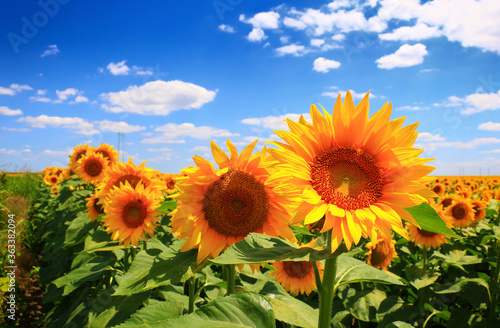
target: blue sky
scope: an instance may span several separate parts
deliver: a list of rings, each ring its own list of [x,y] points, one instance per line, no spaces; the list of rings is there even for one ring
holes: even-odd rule
[[[26,170],[39,171],[48,166],[66,166],[73,147],[88,142],[97,147],[102,142],[118,147],[118,132],[124,132],[124,159],[131,157],[137,164],[147,160],[148,166],[166,172],[175,172],[193,163],[191,157],[196,154],[210,159],[210,139],[222,145],[227,137],[240,148],[258,138],[261,142],[278,139],[271,130],[286,128],[282,119],[308,113],[310,104],[319,104],[331,111],[338,94],[351,89],[355,103],[369,90],[371,114],[388,101],[393,105],[392,118],[407,116],[405,125],[419,120],[417,146],[425,149],[423,156],[435,158],[436,175],[500,174],[500,23],[500,2],[496,0],[370,1],[251,1],[247,0],[175,1],[126,1],[114,2],[55,0],[2,2],[0,11],[0,171]]]

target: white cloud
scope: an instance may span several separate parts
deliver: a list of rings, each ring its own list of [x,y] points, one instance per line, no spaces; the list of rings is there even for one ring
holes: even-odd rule
[[[480,130],[495,131],[500,131],[500,123],[495,123],[490,121],[490,122],[483,123],[479,125],[478,129]]]
[[[284,46],[275,49],[275,50],[279,56],[290,55],[297,56],[301,56],[305,55],[308,51],[303,45],[295,44],[292,44]]]
[[[74,101],[75,103],[88,102],[88,98],[84,96],[78,95],[75,99]]]
[[[457,141],[449,142],[451,141],[442,141],[420,144],[415,144],[414,147],[418,148],[422,148],[428,150],[435,150],[438,148],[443,148],[448,147],[462,149],[470,149],[475,148],[478,146],[484,145],[495,144],[500,143],[500,138],[477,138],[467,142]]]
[[[459,103],[466,107],[461,113],[464,114],[472,114],[477,113],[488,110],[496,110],[500,109],[500,90],[496,93],[477,93],[468,95],[464,98],[455,98],[451,99],[456,103]]]
[[[46,155],[60,157],[65,157],[71,155],[73,151],[72,149],[62,150],[53,150],[45,149],[42,153]]]
[[[141,86],[131,86],[124,91],[105,93],[101,94],[101,98],[110,104],[103,104],[102,108],[108,111],[116,113],[124,112],[128,112],[145,115],[167,115],[173,111],[183,109],[199,109],[206,103],[213,101],[217,91],[211,91],[194,84],[177,80],[169,81],[163,81],[160,80],[147,83]]]
[[[289,43],[290,37],[288,36],[281,36],[280,38],[280,42],[283,44]]]
[[[310,42],[311,46],[317,47],[321,47],[326,42],[322,39],[311,39]]]
[[[191,152],[203,152],[207,153],[211,151],[211,148],[207,146],[195,146],[190,149]]]
[[[26,153],[30,153],[31,151],[30,149],[16,150],[1,148],[0,149],[0,154],[13,155],[21,155]]]
[[[22,85],[16,84],[12,84],[8,87],[1,87],[0,85],[0,95],[10,95],[12,96],[17,94],[25,90],[34,90],[28,85]]]
[[[32,129],[22,128],[16,128],[6,127],[2,127],[2,130],[10,131],[21,132],[30,132],[31,130]]]
[[[225,32],[230,33],[234,33],[236,32],[234,28],[234,27],[224,24],[220,24],[218,27],[219,30]]]
[[[247,19],[244,15],[240,15],[239,20],[247,24],[251,24],[254,29],[258,28],[259,29],[277,29],[279,25],[279,17],[280,17],[279,13],[272,11],[267,12],[262,12],[258,13],[251,18]]]
[[[88,122],[87,120],[77,117],[65,117],[40,115],[36,117],[28,116],[17,119],[17,122],[23,122],[34,128],[45,128],[49,127],[58,128],[63,128],[75,130],[77,134],[86,135],[94,135],[101,132],[115,132],[113,133],[122,132],[127,133],[139,131],[145,129],[145,127],[133,125],[130,125],[125,122],[116,122],[104,120],[100,121]]]
[[[439,134],[433,134],[426,132],[421,132],[418,134],[417,141],[418,142],[428,142],[443,141],[446,139],[443,137]]]
[[[334,60],[325,59],[324,57],[318,57],[313,63],[313,70],[320,72],[326,73],[333,69],[339,68],[341,65],[341,63]]]
[[[481,151],[479,152],[481,153],[485,153],[483,154],[492,153],[500,153],[500,149],[493,149],[495,150]]]
[[[267,37],[262,29],[258,28],[253,28],[251,32],[248,34],[247,39],[252,42],[259,42],[263,40],[267,39]]]
[[[30,100],[32,100],[38,102],[50,102],[53,100],[47,97],[33,96],[32,97],[31,95]]]
[[[170,148],[169,148],[148,148],[147,151],[152,152],[170,152],[174,150]]]
[[[57,99],[52,99],[48,97],[40,96],[46,94],[46,90],[37,90],[37,96],[31,96],[30,99],[37,102],[46,102],[46,103],[50,102],[59,104],[60,103],[67,102],[68,104],[72,104],[84,102],[88,102],[88,97],[83,96],[83,92],[75,88],[68,88],[64,90],[56,90]]]
[[[345,41],[345,34],[338,33],[334,35],[330,38],[335,41],[342,42],[344,39]]]
[[[48,90],[37,90],[37,95],[45,95],[47,91]]]
[[[428,69],[422,69],[418,72],[423,73],[431,72],[438,71],[440,70],[435,68],[430,68]]]
[[[410,45],[406,44],[401,46],[395,53],[388,55],[382,57],[376,60],[377,66],[383,69],[392,69],[396,67],[408,67],[417,65],[422,63],[425,55],[428,53],[426,49],[425,45],[418,43],[414,45]]]
[[[427,106],[423,107],[416,105],[412,106],[408,105],[406,106],[402,106],[395,109],[398,110],[408,110],[412,111],[423,110],[427,110],[431,108]]]
[[[130,68],[125,64],[127,60],[123,60],[123,61],[116,63],[112,63],[114,62],[109,63],[106,68],[110,71],[111,74],[116,75],[128,75],[130,71]]]
[[[189,137],[201,140],[203,140],[220,137],[228,137],[239,136],[239,133],[232,133],[225,129],[220,129],[209,126],[196,126],[191,123],[183,123],[181,124],[170,123],[157,127],[154,131],[162,133],[158,136],[144,139],[140,142],[149,144],[168,143],[179,143],[177,142],[172,142],[180,137]]]
[[[290,113],[279,116],[271,116],[256,118],[248,118],[241,120],[242,124],[252,125],[274,130],[284,130],[288,129],[287,124],[283,121],[288,118],[294,121],[298,121],[301,114]],[[301,115],[303,115],[306,120],[310,121],[310,113],[305,113]]]
[[[48,49],[47,49],[43,52],[41,56],[42,58],[47,56],[54,55],[58,54],[60,51],[57,46],[58,45],[49,45]]]
[[[24,113],[19,109],[10,109],[6,106],[0,106],[0,115],[10,116],[21,115]]]
[[[78,90],[74,88],[67,88],[67,89],[60,91],[61,90],[56,90],[56,95],[57,93],[58,98],[61,102],[68,99],[69,96],[76,96],[78,92]]]
[[[283,19],[283,24],[287,27],[299,30],[303,30],[307,28],[307,25],[303,22],[299,20],[293,18],[287,17],[285,17],[284,21]]]
[[[437,26],[431,27],[423,23],[418,23],[413,26],[404,26],[396,29],[389,33],[380,34],[379,38],[383,40],[396,41],[417,41],[430,38],[442,36],[442,33]]]
[[[344,100],[347,90],[341,90],[337,87],[334,86],[329,88],[335,91],[327,91],[322,93],[322,96],[325,96],[330,97],[335,99],[338,97],[339,93]],[[357,92],[353,90],[349,90],[353,99],[361,99],[365,97],[366,93],[367,92]],[[376,98],[378,97],[374,94],[370,92],[369,97],[372,98]]]

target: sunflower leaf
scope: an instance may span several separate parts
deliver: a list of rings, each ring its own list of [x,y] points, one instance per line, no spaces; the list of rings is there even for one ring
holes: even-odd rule
[[[223,328],[246,327],[256,327],[269,328],[276,327],[275,322],[275,317],[272,305],[261,295],[248,292],[244,292],[217,299],[203,306],[191,314],[161,322],[151,323],[146,327],[153,328],[167,327],[184,328],[190,328],[213,327]]]
[[[455,238],[461,238],[453,232],[446,224],[443,220],[438,214],[430,205],[426,203],[422,203],[422,204],[408,208],[405,208],[413,217],[420,227],[422,229],[432,232]]]
[[[355,282],[368,281],[388,284],[405,285],[398,279],[402,279],[393,274],[389,274],[382,270],[377,269],[361,261],[345,255],[340,255],[338,260],[336,278],[335,288],[341,285]]]
[[[277,320],[284,322],[291,325],[308,328],[312,328],[317,327],[318,318],[319,314],[317,309],[314,309],[307,304],[291,296],[268,294],[266,298],[272,306]]]
[[[415,265],[406,268],[406,275],[409,282],[413,286],[418,290],[433,284],[439,277],[441,273],[428,270],[424,270]]]
[[[170,300],[166,300],[156,303],[150,304],[139,310],[135,313],[125,322],[115,327],[116,328],[139,328],[164,327],[161,325],[171,318],[177,317],[182,314],[184,307],[184,303]]]

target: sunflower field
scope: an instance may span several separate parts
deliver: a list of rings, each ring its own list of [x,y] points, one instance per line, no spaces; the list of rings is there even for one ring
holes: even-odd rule
[[[311,105],[311,123],[302,117],[297,121],[287,120],[289,131],[274,131],[281,139],[255,152],[256,140],[239,151],[231,141],[226,141],[227,152],[211,141],[213,161],[194,155],[194,165],[175,173],[163,173],[132,161],[122,162],[114,148],[106,143],[94,148],[88,144],[75,146],[67,167],[47,167],[40,178],[38,195],[32,207],[30,243],[40,256],[39,280],[44,287],[42,327],[115,327],[119,328],[208,327],[500,327],[500,313],[500,183],[498,177],[432,177],[433,167],[425,164],[433,159],[419,157],[423,150],[413,148],[417,135],[417,122],[403,127],[404,118],[390,120],[391,105],[387,104],[368,118],[368,95],[355,106],[348,91],[343,103],[339,95],[332,113]],[[4,304],[2,300],[2,322],[9,324]]]

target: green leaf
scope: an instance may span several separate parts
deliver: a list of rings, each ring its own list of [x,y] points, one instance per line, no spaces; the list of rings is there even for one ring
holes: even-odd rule
[[[165,214],[167,214],[174,210],[175,209],[177,205],[177,202],[178,201],[170,199],[172,200],[163,201],[160,206],[157,210]]]
[[[168,300],[148,305],[135,313],[126,321],[124,323],[114,327],[115,328],[141,328],[164,327],[162,326],[167,320],[181,315],[184,308],[183,302],[170,301]]]
[[[433,284],[439,277],[441,273],[428,270],[424,270],[415,265],[406,268],[406,275],[409,282],[413,286],[418,290]]]
[[[97,328],[113,326],[122,322],[129,318],[150,296],[150,291],[145,292],[129,296],[112,296],[114,288],[103,290],[99,293],[92,306],[89,316],[89,321],[88,328]]]
[[[107,251],[117,249],[123,249],[124,247],[123,245],[119,245],[119,241],[111,241],[111,234],[109,234],[105,231],[101,229],[97,229],[94,233],[88,236],[85,241],[84,251],[87,252]]]
[[[397,279],[398,277],[393,274],[392,275],[385,271],[377,269],[361,261],[345,255],[340,255],[338,260],[335,288],[341,285],[355,282],[368,281],[389,284],[404,285],[401,281]]]
[[[215,300],[197,310],[193,313],[179,318],[172,319],[163,323],[158,323],[158,325],[151,325],[147,328],[170,328],[204,328],[208,327],[227,328],[242,327],[265,328],[270,328],[275,327],[275,318],[272,306],[263,296],[253,293],[245,292],[232,295]]]
[[[197,266],[197,250],[192,250],[185,252],[180,252],[183,241],[176,241],[169,247],[156,245],[162,249],[152,248],[155,244],[153,241],[148,244],[148,250],[143,250],[137,254],[129,269],[125,274],[115,294],[116,295],[129,295],[137,293],[164,285],[179,283],[188,270],[192,274],[202,269],[203,263]]]
[[[479,278],[469,278],[465,279],[462,279],[448,287],[444,289],[442,289],[436,288],[439,290],[434,290],[435,293],[439,294],[443,294],[456,293],[462,291],[462,287],[467,284],[472,283],[482,286],[489,292],[489,286],[488,282],[483,279]]]
[[[256,264],[265,262],[286,261],[309,261],[326,259],[335,256],[337,256],[346,250],[342,246],[333,254],[326,250],[319,251],[312,248],[304,247],[300,247],[283,239],[257,233],[251,233],[239,242],[234,244],[228,248],[225,252],[215,259],[211,261],[218,264]]]
[[[434,252],[433,256],[443,259],[445,263],[457,267],[466,272],[467,272],[463,266],[464,265],[469,265],[481,263],[483,260],[476,255],[465,255],[467,250],[453,250],[445,255],[438,252]]]
[[[291,325],[308,328],[313,328],[317,327],[319,313],[317,309],[314,309],[307,304],[293,297],[277,294],[269,294],[265,297],[271,304],[273,308],[276,319]]]
[[[420,227],[422,229],[444,235],[449,237],[460,238],[459,236],[454,233],[451,229],[447,227],[444,221],[430,205],[426,203],[422,203],[422,204],[408,208],[405,208],[413,217]]]
[[[377,289],[370,291],[357,293],[352,297],[347,298],[344,302],[345,306],[355,318],[364,321],[381,322],[385,316],[397,310],[403,306],[404,301],[399,296],[391,296],[387,297],[386,293]]]
[[[413,328],[415,327],[410,324],[402,321],[395,321],[397,322],[393,322],[383,327],[384,328]]]
[[[66,230],[65,239],[64,243],[65,247],[70,247],[75,245],[83,241],[85,237],[91,229],[96,227],[96,224],[89,219],[86,212],[80,212],[78,216],[74,220],[70,222],[68,229]]]

